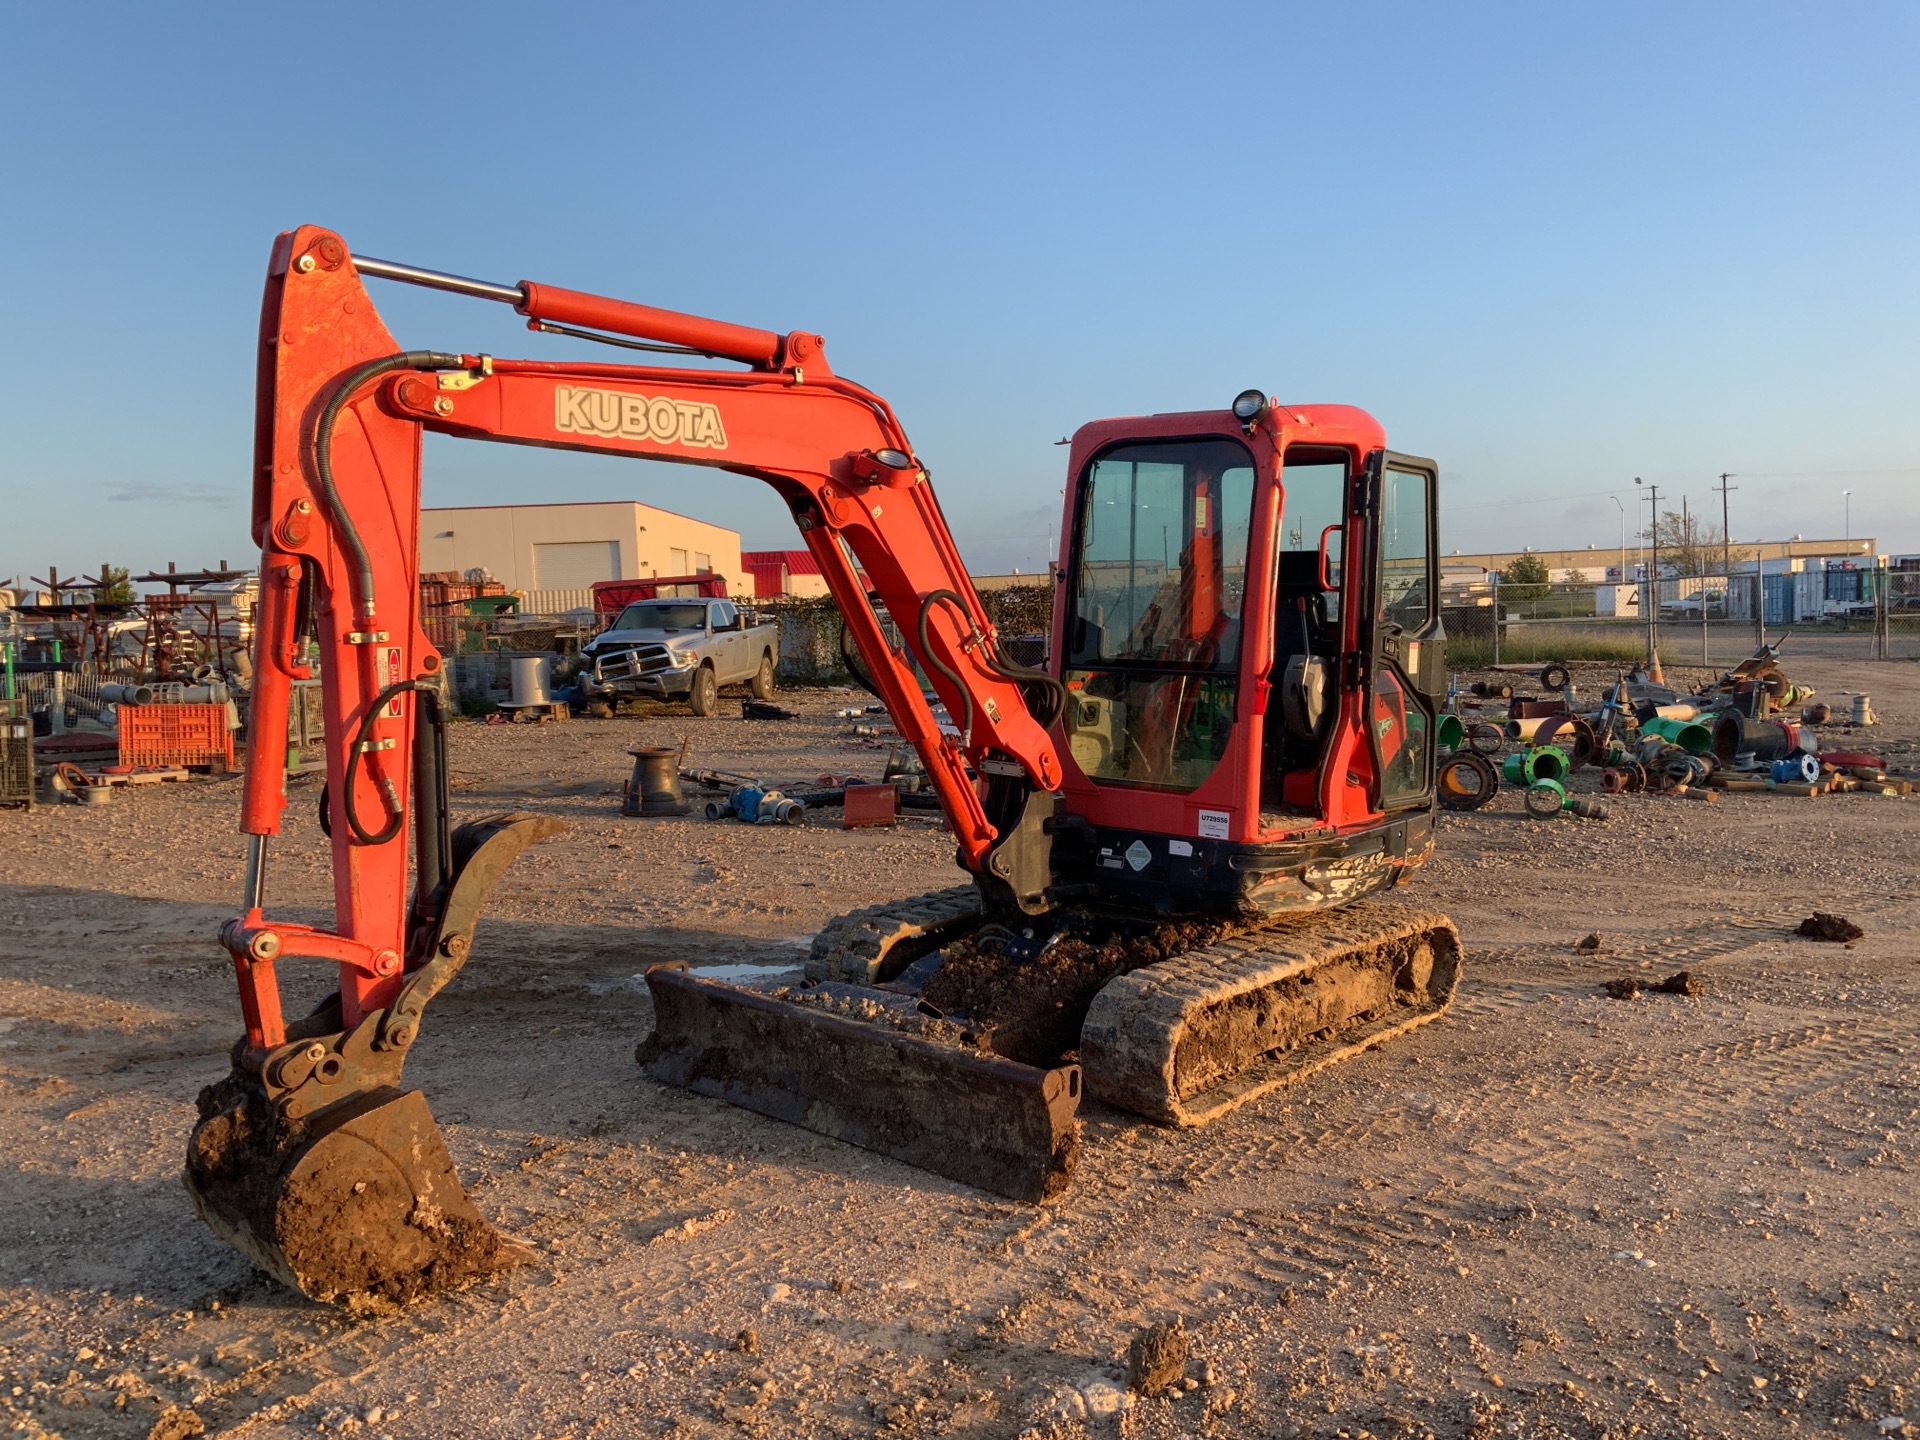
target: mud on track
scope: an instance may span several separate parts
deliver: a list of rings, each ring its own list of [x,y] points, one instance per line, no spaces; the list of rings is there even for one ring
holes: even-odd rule
[[[237,1020],[230,969],[211,939],[239,887],[232,786],[154,787],[104,808],[0,816],[0,1431],[127,1437],[188,1431],[277,1436],[1040,1435],[1879,1435],[1886,1416],[1920,1419],[1915,1158],[1920,1110],[1920,802],[1730,796],[1714,807],[1619,796],[1608,824],[1530,825],[1509,793],[1483,813],[1440,817],[1439,851],[1406,899],[1453,916],[1466,941],[1465,977],[1445,1019],[1199,1131],[1173,1134],[1093,1110],[1077,1187],[1056,1206],[1025,1208],[642,1079],[631,1057],[649,1017],[640,971],[654,961],[799,964],[803,938],[835,909],[948,884],[952,841],[921,821],[889,833],[625,821],[616,814],[626,744],[693,738],[697,762],[785,779],[879,765],[837,741],[829,695],[791,725],[666,719],[454,732],[458,808],[555,813],[575,828],[515,863],[463,976],[431,1009],[406,1075],[427,1094],[476,1205],[535,1259],[495,1280],[415,1308],[350,1311],[310,1304],[266,1280],[196,1222],[178,1176],[199,1088],[223,1075]],[[1792,665],[1833,702],[1855,674],[1886,722],[1870,739],[1912,766],[1920,736],[1920,669]],[[1140,1330],[1183,1316],[1195,1384],[1105,1415]],[[308,793],[298,791],[270,881],[281,914],[324,921],[329,900]],[[1601,981],[1685,970],[1705,993],[1606,999]],[[1847,916],[1867,933],[1849,947],[1791,933],[1815,909]]]

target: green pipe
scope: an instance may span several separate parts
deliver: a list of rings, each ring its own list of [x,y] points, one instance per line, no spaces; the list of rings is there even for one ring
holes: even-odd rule
[[[1641,722],[1640,728],[1642,735],[1653,735],[1679,746],[1689,755],[1703,755],[1712,749],[1712,729],[1699,721],[1683,721],[1656,717]]]
[[[1545,781],[1558,782],[1568,774],[1571,767],[1569,757],[1556,746],[1548,745],[1536,748],[1529,752],[1532,763],[1529,779],[1535,782]]]
[[[1458,750],[1465,739],[1464,725],[1460,717],[1450,714],[1443,714],[1439,719],[1436,731],[1436,744],[1450,750]]]
[[[1566,807],[1568,799],[1564,786],[1557,780],[1544,777],[1530,785],[1523,799],[1523,804],[1529,815],[1537,819],[1547,819],[1555,817]]]
[[[1506,782],[1515,785],[1530,785],[1539,780],[1562,780],[1571,768],[1566,754],[1557,747],[1549,745],[1509,754],[1502,763],[1502,775]]]

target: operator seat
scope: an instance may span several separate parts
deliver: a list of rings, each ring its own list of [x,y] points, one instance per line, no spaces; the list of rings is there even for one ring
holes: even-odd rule
[[[1312,758],[1317,760],[1317,746],[1327,713],[1328,663],[1334,652],[1334,640],[1327,614],[1326,594],[1321,585],[1319,552],[1280,551],[1277,564],[1274,656],[1271,677],[1280,694],[1282,720],[1290,737],[1313,746]]]

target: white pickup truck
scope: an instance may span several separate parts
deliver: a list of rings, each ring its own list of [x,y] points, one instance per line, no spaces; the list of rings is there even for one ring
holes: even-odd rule
[[[580,693],[591,704],[614,704],[622,698],[685,699],[696,715],[711,716],[716,710],[720,685],[747,683],[757,699],[771,698],[778,655],[778,625],[745,615],[732,600],[722,598],[658,599],[629,604],[606,630],[593,638],[581,651]]]

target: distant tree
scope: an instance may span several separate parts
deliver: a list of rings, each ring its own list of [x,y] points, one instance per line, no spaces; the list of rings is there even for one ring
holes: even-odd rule
[[[102,604],[131,602],[136,598],[130,581],[130,571],[126,568],[103,565],[101,574],[98,578],[101,584],[93,590],[93,602]]]
[[[1685,576],[1720,575],[1724,563],[1739,564],[1752,557],[1743,547],[1726,545],[1724,533],[1720,525],[1698,514],[1667,511],[1657,521],[1655,531],[1662,572]]]
[[[1511,603],[1527,603],[1544,599],[1549,592],[1550,573],[1544,562],[1537,556],[1530,554],[1521,554],[1500,573],[1500,593],[1504,601]]]

